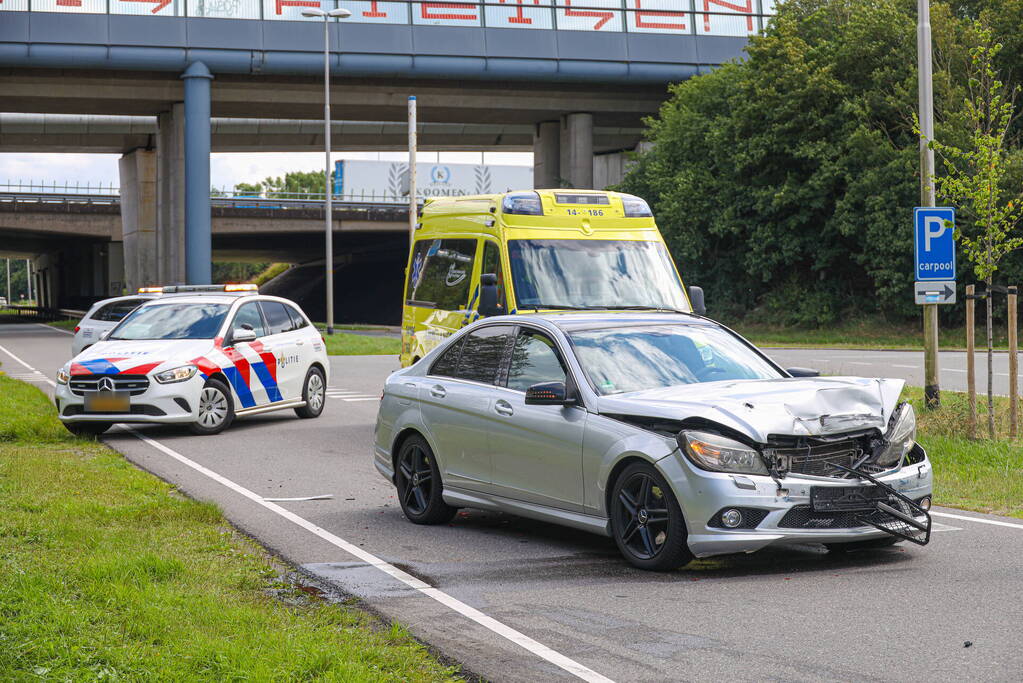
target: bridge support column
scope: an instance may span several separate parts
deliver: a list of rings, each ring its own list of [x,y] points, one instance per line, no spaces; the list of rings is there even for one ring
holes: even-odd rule
[[[210,95],[212,75],[202,62],[193,62],[183,74],[185,97],[184,112],[185,202],[185,267],[187,284],[211,284],[212,275],[210,176],[211,129],[210,110]]]
[[[185,233],[184,184],[185,180],[184,131],[184,103],[174,103],[170,111],[158,114],[157,149],[157,195],[158,251],[159,255],[158,272],[158,282],[162,285],[185,283]]]
[[[560,121],[545,121],[536,125],[533,138],[534,168],[534,176],[533,180],[534,188],[541,189],[559,187],[561,175],[560,164],[561,160],[560,137]]]
[[[589,113],[573,113],[565,116],[561,132],[561,175],[570,187],[581,189],[593,189],[593,115]]]
[[[125,280],[129,291],[148,284],[157,284],[159,280],[158,268],[156,190],[156,152],[138,149],[121,156],[119,161],[121,212],[123,239]]]

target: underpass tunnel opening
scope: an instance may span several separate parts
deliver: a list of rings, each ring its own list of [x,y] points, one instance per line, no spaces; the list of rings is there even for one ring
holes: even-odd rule
[[[399,325],[402,313],[404,276],[408,255],[408,235],[404,232],[335,233],[334,274],[334,319],[337,324]],[[259,239],[259,250],[246,253],[242,245],[214,236],[214,258],[219,261],[254,260],[293,263],[291,267],[260,286],[261,293],[287,298],[296,302],[313,321],[326,320],[325,260],[321,257],[323,241],[322,232]]]

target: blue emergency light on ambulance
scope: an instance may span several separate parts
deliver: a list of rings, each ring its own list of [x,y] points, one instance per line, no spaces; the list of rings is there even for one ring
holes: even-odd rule
[[[915,277],[917,281],[939,280],[946,281],[956,279],[956,259],[954,235],[955,210],[951,207],[916,207],[914,211]]]

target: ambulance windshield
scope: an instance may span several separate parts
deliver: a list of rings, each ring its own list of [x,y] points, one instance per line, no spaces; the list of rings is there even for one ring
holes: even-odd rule
[[[690,312],[691,308],[664,245],[657,241],[540,239],[542,240],[509,240],[509,258],[518,309],[601,309],[646,308]]]
[[[143,306],[137,309],[123,320],[109,335],[108,340],[200,339],[213,339],[219,331],[230,308],[230,304],[216,303],[162,303]]]

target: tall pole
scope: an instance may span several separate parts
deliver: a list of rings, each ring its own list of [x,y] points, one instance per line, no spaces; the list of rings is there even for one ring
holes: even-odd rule
[[[416,180],[417,126],[417,101],[415,96],[408,96],[408,125],[409,185],[409,240],[410,250],[414,242],[415,227],[418,221],[417,211],[418,210]]]
[[[5,259],[6,263],[6,297],[8,305],[12,305],[14,301],[13,296],[11,292],[11,279],[10,262],[10,258]]]
[[[325,94],[324,113],[325,149],[325,188],[326,192],[325,207],[325,257],[326,271],[325,275],[326,285],[326,333],[330,335],[334,334],[334,288],[333,265],[332,228],[333,219],[332,208],[331,166],[331,129],[329,52],[329,17],[324,15],[324,90]]]
[[[918,0],[918,87],[920,128],[922,133],[920,143],[920,180],[921,186],[920,205],[926,207],[935,207],[934,176],[934,152],[929,147],[929,142],[934,139],[932,52],[931,30],[929,12],[929,0]],[[938,354],[938,304],[925,304],[923,308],[924,318],[924,335],[925,403],[928,408],[940,407],[939,363]]]
[[[32,294],[33,288],[32,284],[31,269],[31,262],[30,258],[25,260],[26,266],[26,271],[25,269],[26,279],[27,298],[30,302],[33,299]]]

